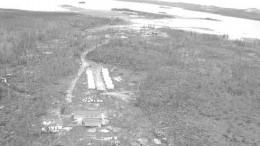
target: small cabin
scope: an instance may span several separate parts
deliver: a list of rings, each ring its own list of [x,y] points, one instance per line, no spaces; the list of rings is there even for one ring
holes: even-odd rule
[[[102,119],[89,118],[85,118],[84,120],[83,118],[83,125],[87,127],[101,127],[102,125]]]
[[[77,124],[82,125],[89,127],[100,127],[102,126],[102,122],[103,118],[102,113],[101,111],[75,111],[74,114],[74,120],[75,120]]]

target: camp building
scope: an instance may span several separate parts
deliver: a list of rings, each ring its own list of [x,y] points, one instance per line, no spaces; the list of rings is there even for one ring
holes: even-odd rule
[[[102,116],[102,112],[100,111],[75,111],[74,114],[74,119],[77,123],[78,124],[83,125],[89,127],[101,127],[102,125],[102,120],[103,120]]]

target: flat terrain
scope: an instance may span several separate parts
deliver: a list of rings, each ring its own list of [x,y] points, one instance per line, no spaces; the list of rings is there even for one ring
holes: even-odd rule
[[[121,25],[124,21],[120,19],[101,18],[75,13],[58,13],[36,12],[12,10],[0,10],[0,17],[0,78],[0,145],[14,146],[18,145],[57,146],[107,145],[140,146],[154,146],[158,145],[181,146],[255,146],[260,145],[260,115],[259,111],[260,77],[260,42],[256,40],[245,41],[233,40],[228,40],[226,36],[207,35],[166,28],[155,29],[151,26],[136,30],[132,29],[130,25]],[[107,67],[116,89],[101,91],[88,89],[85,69],[94,70]],[[107,121],[99,128],[85,127],[74,123],[71,116],[75,110],[100,110],[104,112]],[[68,91],[76,77],[77,79],[71,93],[70,100],[68,100]],[[89,98],[104,101],[100,103],[88,103],[84,100]],[[56,131],[44,130],[49,126],[63,126]],[[83,74],[79,73],[82,66]]]

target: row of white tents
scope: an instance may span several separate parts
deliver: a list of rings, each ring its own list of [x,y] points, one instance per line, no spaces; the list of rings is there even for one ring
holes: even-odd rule
[[[109,70],[106,68],[100,68],[102,69],[97,69],[93,71],[94,70],[88,69],[86,71],[87,79],[88,89],[93,89],[93,90],[95,89],[103,91],[107,89],[109,90],[114,89],[114,85],[112,80],[109,74]]]

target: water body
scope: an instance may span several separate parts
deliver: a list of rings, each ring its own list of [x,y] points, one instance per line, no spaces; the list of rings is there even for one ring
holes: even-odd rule
[[[260,21],[238,18],[223,16],[219,15],[200,12],[197,12],[186,10],[175,8],[171,8],[173,9],[169,9],[162,11],[168,14],[169,14],[181,16],[189,18],[199,18],[197,19],[185,19],[181,18],[169,19],[151,20],[137,19],[131,20],[137,24],[153,24],[159,26],[167,26],[179,29],[194,31],[203,33],[216,34],[222,35],[225,34],[230,35],[228,36],[232,39],[249,38],[256,38],[260,39]],[[202,18],[208,18],[218,20],[220,21],[218,21],[199,19]]]
[[[172,28],[185,30],[194,31],[202,33],[217,34],[221,35],[226,34],[232,39],[251,38],[255,38],[260,39],[260,21],[238,18],[231,17],[208,13],[185,10],[180,8],[170,7],[166,8],[159,5],[140,3],[126,2],[111,0],[79,0],[79,1],[73,0],[25,0],[21,1],[13,0],[0,0],[0,8],[8,8],[28,10],[41,11],[67,11],[69,10],[59,7],[62,5],[69,5],[86,9],[93,10],[102,10],[109,11],[113,8],[126,8],[134,10],[141,11],[158,14],[163,13],[176,16],[178,18],[170,19],[156,19],[134,18],[129,18],[133,23],[133,27],[138,27],[150,25],[154,25],[158,27],[172,27]],[[78,4],[82,1],[86,2],[83,4]],[[214,20],[207,20],[204,18],[209,18]],[[220,21],[213,21],[218,20]]]
[[[241,9],[256,8],[260,9],[260,1],[256,0],[225,0],[194,0],[157,0],[159,1],[176,2],[180,2],[180,1],[184,3],[190,3],[204,5],[211,5],[226,8],[232,8]]]

